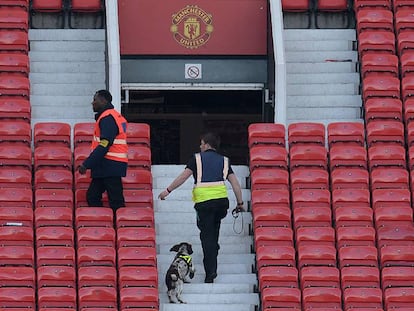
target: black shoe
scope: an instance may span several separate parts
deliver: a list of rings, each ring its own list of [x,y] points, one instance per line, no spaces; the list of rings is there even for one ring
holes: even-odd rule
[[[213,273],[213,274],[206,276],[204,283],[214,283],[214,279],[217,277],[217,273]]]

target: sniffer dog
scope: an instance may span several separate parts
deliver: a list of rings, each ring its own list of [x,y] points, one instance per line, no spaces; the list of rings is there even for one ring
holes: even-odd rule
[[[188,277],[192,279],[194,276],[195,270],[193,266],[192,261],[191,255],[193,252],[191,244],[186,242],[182,242],[175,245],[169,250],[177,253],[175,257],[166,273],[165,282],[166,280],[168,298],[171,303],[185,303],[181,298],[183,287],[184,282],[186,282]]]

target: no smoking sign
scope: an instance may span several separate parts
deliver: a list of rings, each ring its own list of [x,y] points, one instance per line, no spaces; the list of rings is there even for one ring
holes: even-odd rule
[[[202,65],[200,64],[185,64],[185,79],[192,79],[190,80],[201,79],[202,77]]]

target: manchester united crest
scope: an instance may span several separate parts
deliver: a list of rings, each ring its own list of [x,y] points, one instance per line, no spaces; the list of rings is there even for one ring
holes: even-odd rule
[[[212,21],[212,16],[197,6],[188,5],[172,16],[172,24],[170,28],[174,38],[178,43],[184,47],[191,49],[195,49],[207,43],[213,30]]]

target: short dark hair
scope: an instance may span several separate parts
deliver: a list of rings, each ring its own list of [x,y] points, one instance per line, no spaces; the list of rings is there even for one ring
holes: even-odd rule
[[[95,94],[100,97],[104,99],[107,103],[111,103],[112,101],[112,96],[110,92],[106,90],[98,90]]]
[[[220,140],[219,136],[211,132],[208,132],[200,136],[202,141],[203,139],[204,143],[209,144],[212,148],[217,149],[219,148],[220,144]]]

